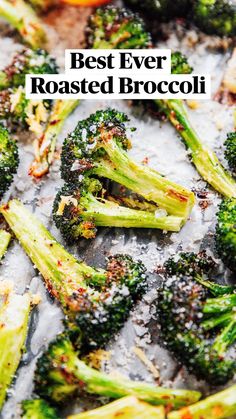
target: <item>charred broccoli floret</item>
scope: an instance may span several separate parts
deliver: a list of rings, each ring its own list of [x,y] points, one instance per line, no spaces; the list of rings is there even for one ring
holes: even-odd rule
[[[153,202],[166,210],[169,214],[178,216],[187,219],[195,202],[194,194],[181,186],[170,181],[154,170],[146,166],[138,164],[128,155],[127,151],[130,147],[130,142],[127,137],[125,124],[128,119],[124,113],[110,109],[98,111],[85,120],[80,121],[75,129],[64,141],[61,158],[62,162],[61,170],[62,176],[66,181],[78,183],[82,176],[94,175],[110,179],[122,185],[146,199]]]
[[[58,68],[55,59],[48,54],[45,50],[41,49],[34,50],[27,48],[21,51],[16,53],[13,58],[10,64],[5,69],[0,72],[0,90],[9,87],[17,87],[25,85],[25,74],[53,74],[58,73]]]
[[[174,74],[188,74],[192,73],[193,69],[189,64],[186,56],[180,52],[178,51],[174,51],[176,52],[172,52],[171,57],[171,73]]]
[[[227,135],[227,138],[224,144],[225,146],[225,157],[228,162],[229,166],[232,170],[235,175],[236,173],[236,132],[232,132]]]
[[[145,268],[141,262],[134,262],[129,255],[117,255],[108,257],[106,270],[92,268],[84,263],[80,262],[71,255],[59,244],[42,224],[16,199],[1,208],[1,212],[26,252],[42,275],[50,294],[60,301],[66,315],[66,322],[69,328],[71,337],[76,344],[80,345],[82,352],[98,346],[104,346],[106,342],[123,324],[126,319],[133,304],[145,290],[146,282]]]
[[[197,25],[205,32],[211,34],[217,34],[221,36],[236,36],[236,5],[234,1],[228,0],[196,0],[194,3],[193,18]]]
[[[184,17],[191,6],[191,2],[186,0],[178,0],[174,2],[170,0],[158,0],[160,1],[152,0],[146,0],[142,1],[136,0],[125,0],[125,3],[129,6],[135,9],[139,10],[143,12],[148,16],[154,16],[159,19],[166,21],[170,20],[174,17]]]
[[[207,259],[202,265],[201,255],[196,255],[194,261],[194,254],[182,254],[179,260],[172,259],[166,263],[166,279],[159,292],[157,307],[162,333],[168,348],[174,352],[179,360],[185,364],[189,369],[199,377],[203,377],[210,382],[217,384],[225,383],[235,374],[236,362],[229,354],[230,347],[235,345],[236,333],[236,318],[234,309],[236,297],[234,288],[216,284],[207,280],[204,274],[212,268]],[[185,266],[186,270],[184,275]]]
[[[9,187],[12,182],[13,177],[17,170],[19,161],[18,158],[18,148],[16,142],[11,138],[7,129],[0,124],[0,199]]]
[[[27,400],[23,401],[21,406],[22,408],[22,412],[21,419],[59,419],[59,415],[58,412],[45,401],[41,399],[36,399],[32,400]]]
[[[25,43],[34,48],[39,48],[43,46],[46,42],[46,33],[42,25],[40,20],[35,12],[32,7],[23,0],[0,0],[0,16],[9,23],[12,27],[18,31]]]
[[[144,23],[139,17],[127,9],[112,7],[98,8],[95,13],[90,17],[86,31],[87,37],[87,47],[97,49],[121,49],[148,48],[150,45],[150,34],[146,31]]]
[[[48,350],[38,359],[35,377],[35,389],[36,393],[47,399],[59,402],[74,394],[84,392],[101,395],[114,399],[130,395],[136,396],[141,400],[156,405],[169,405],[179,407],[182,405],[188,405],[200,399],[200,393],[195,391],[175,389],[167,389],[140,382],[131,381],[127,378],[113,378],[111,376],[87,366],[84,362],[80,360],[70,341],[65,336],[61,335],[50,345]]]
[[[68,242],[72,242],[80,237],[91,238],[95,238],[97,227],[102,226],[115,227],[138,228],[156,228],[171,231],[179,231],[184,220],[180,217],[158,215],[158,211],[156,207],[156,212],[143,211],[129,208],[106,199],[104,199],[102,185],[97,179],[91,178],[85,178],[83,182],[80,186],[72,185],[66,185],[59,191],[54,202],[53,215],[56,226],[59,228],[63,236]]]
[[[236,199],[228,199],[223,201],[220,205],[219,210],[217,216],[218,220],[216,228],[216,247],[219,254],[223,261],[232,271],[236,271]]]

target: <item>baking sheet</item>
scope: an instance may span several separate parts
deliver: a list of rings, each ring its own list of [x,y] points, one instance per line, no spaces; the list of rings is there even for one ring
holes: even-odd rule
[[[203,381],[199,381],[175,361],[173,357],[163,346],[158,334],[158,326],[154,318],[154,302],[160,278],[156,273],[156,267],[172,254],[182,249],[186,251],[196,251],[206,246],[210,252],[214,252],[213,235],[216,211],[220,198],[213,190],[207,189],[208,206],[203,211],[199,198],[188,222],[179,233],[166,234],[155,230],[133,230],[101,228],[93,241],[82,240],[76,245],[68,249],[79,258],[94,266],[103,266],[107,254],[125,252],[143,261],[149,271],[149,291],[135,308],[125,326],[108,347],[110,359],[103,363],[103,369],[108,372],[126,374],[129,378],[155,382],[154,376],[134,352],[135,347],[141,348],[147,357],[160,372],[160,385],[198,389],[206,393],[214,391]],[[127,113],[131,120],[130,125],[138,128],[131,134],[133,147],[130,153],[139,163],[147,157],[150,166],[177,182],[189,188],[200,190],[206,186],[188,159],[185,148],[173,127],[168,123],[163,123],[144,114],[142,108],[132,108],[127,101],[83,101],[73,114],[69,117],[59,138],[58,151],[66,135],[74,129],[78,120],[85,118],[97,110],[109,106],[117,108]],[[22,293],[27,289],[41,294],[42,302],[33,313],[27,343],[27,352],[25,353],[14,384],[10,390],[8,399],[2,411],[1,419],[19,418],[19,402],[31,396],[34,368],[37,357],[58,332],[62,330],[62,313],[57,303],[52,300],[46,292],[42,280],[17,242],[13,241],[0,269],[0,279],[9,279],[14,281],[18,293]],[[32,136],[27,132],[17,133],[19,139],[20,151],[20,166],[13,185],[5,197],[6,201],[10,196],[20,198],[43,222],[62,243],[63,241],[52,222],[51,213],[54,196],[62,183],[59,170],[60,160],[56,160],[49,175],[39,182],[32,180],[27,174],[33,155]],[[166,25],[166,33],[171,33],[166,41],[158,43],[158,47],[168,47],[180,50],[187,54],[195,72],[208,73],[212,74],[212,91],[215,92],[219,86],[229,53],[207,47],[221,43],[217,39],[197,34],[191,30],[185,32],[180,25],[173,33],[171,25]],[[49,37],[49,49],[64,69],[64,48],[80,48],[83,44],[83,31],[90,9],[78,9],[68,6],[49,13],[45,20]],[[197,109],[189,111],[193,122],[205,142],[215,150],[224,163],[222,145],[227,132],[232,131],[233,127],[232,109],[228,108],[213,101],[202,101]],[[20,48],[17,37],[4,23],[0,23],[0,67],[4,66],[10,61],[13,51]],[[76,404],[67,412],[77,411],[89,401],[83,400]],[[219,274],[229,280],[227,271],[220,265]],[[90,399],[89,406],[94,406]]]

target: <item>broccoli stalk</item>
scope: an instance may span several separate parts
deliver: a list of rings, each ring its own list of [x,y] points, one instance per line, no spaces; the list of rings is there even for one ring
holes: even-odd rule
[[[0,285],[1,304],[0,309],[0,322],[1,326],[0,331],[0,344],[1,348],[0,355],[0,379],[1,383],[0,388],[0,409],[2,406],[5,399],[7,390],[15,374],[21,358],[27,333],[29,317],[31,309],[31,298],[29,294],[17,295],[13,292],[11,285],[4,280]]]
[[[78,182],[81,174],[88,175],[94,175],[112,180],[124,186],[134,192],[140,195],[148,201],[152,201],[164,209],[170,214],[187,219],[195,202],[194,194],[190,191],[175,183],[167,179],[156,171],[146,166],[138,164],[128,155],[127,150],[131,145],[127,137],[125,123],[128,119],[125,114],[115,110],[108,109],[104,111],[98,111],[85,120],[80,121],[75,129],[64,141],[61,159],[62,161],[61,172],[64,179],[69,182]]]
[[[205,399],[198,402],[188,407],[180,409],[179,411],[174,411],[168,414],[168,419],[181,419],[185,418],[198,419],[222,419],[236,415],[236,400],[235,396],[236,392],[236,385],[234,385],[222,391],[210,396]]]
[[[8,131],[0,123],[0,199],[9,187],[12,182],[13,177],[17,170],[19,161],[18,158],[18,148],[16,143],[10,136]]]
[[[1,212],[26,252],[42,275],[50,293],[59,300],[66,315],[66,321],[71,337],[76,345],[80,345],[82,351],[86,352],[90,349],[105,345],[107,340],[122,326],[135,302],[144,291],[146,284],[145,268],[141,262],[134,262],[132,258],[126,255],[109,256],[107,264],[107,270],[96,269],[78,261],[71,255],[58,243],[41,223],[18,200],[13,200],[1,208]]]
[[[223,167],[220,163],[215,153],[208,148],[201,140],[191,124],[185,107],[183,101],[179,100],[156,100],[156,102],[166,114],[173,125],[181,136],[187,148],[190,152],[192,161],[196,167],[200,175],[217,191],[221,194],[227,197],[236,197],[236,183]]]
[[[11,238],[11,234],[4,230],[0,230],[0,261],[3,258],[9,245]]]
[[[22,0],[0,0],[0,17],[4,18],[10,25],[18,31],[25,42],[33,48],[37,48],[41,47],[45,44],[46,40],[46,34],[43,28],[39,19],[30,5],[29,5]]]
[[[22,412],[21,419],[59,419],[59,416],[56,410],[43,400],[39,399],[34,399],[36,400],[27,400],[23,401],[21,406],[22,408]]]
[[[216,247],[219,255],[223,261],[232,271],[236,271],[236,226],[235,222],[236,218],[236,199],[225,199],[220,205],[219,210],[217,214],[217,220],[218,218],[216,229]]]
[[[79,393],[81,391],[104,396],[115,399],[130,395],[134,396],[141,400],[151,404],[178,407],[196,402],[200,397],[200,393],[195,391],[174,389],[167,389],[140,382],[131,381],[126,378],[113,378],[111,376],[87,366],[84,362],[80,360],[71,343],[65,336],[61,335],[50,345],[48,350],[38,359],[35,377],[35,389],[36,393],[43,397],[58,402],[73,394]]]
[[[144,402],[140,401],[134,396],[127,396],[106,405],[93,410],[73,415],[68,417],[68,419],[84,419],[99,418],[114,419],[118,417],[120,419],[154,419],[156,418],[161,419],[165,419],[165,412],[163,406],[152,406]]]
[[[64,186],[58,193],[54,201],[53,216],[56,225],[60,230],[64,238],[69,242],[82,236],[86,238],[94,238],[96,234],[96,226],[105,226],[133,228],[157,228],[170,231],[179,231],[183,223],[183,219],[180,217],[160,215],[156,206],[156,212],[151,212],[131,209],[108,200],[104,199],[100,192],[104,193],[102,185],[97,179],[89,178],[85,178],[80,186],[70,185]]]
[[[47,126],[41,137],[35,141],[35,159],[31,165],[29,172],[29,174],[37,178],[40,178],[49,171],[49,168],[53,161],[57,139],[63,127],[66,120],[78,105],[81,102],[78,100],[56,100],[47,123]]]

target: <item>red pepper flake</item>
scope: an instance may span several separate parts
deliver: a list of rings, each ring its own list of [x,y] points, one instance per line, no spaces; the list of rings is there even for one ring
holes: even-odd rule
[[[149,158],[147,157],[145,157],[142,161],[143,164],[146,165],[149,163]]]
[[[181,131],[179,132],[184,131],[184,127],[180,124],[177,124],[176,127],[177,131]]]
[[[59,260],[58,259],[57,264],[58,266],[62,266],[62,262]]]
[[[182,194],[172,189],[168,189],[170,190],[166,193],[170,196],[172,196],[178,198],[179,200],[183,202],[187,202],[188,200],[188,198]]]

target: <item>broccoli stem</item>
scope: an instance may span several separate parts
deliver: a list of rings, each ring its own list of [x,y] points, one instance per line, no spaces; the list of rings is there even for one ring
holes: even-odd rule
[[[8,87],[9,86],[9,82],[6,74],[4,73],[6,72],[0,71],[0,90],[1,90]]]
[[[10,242],[11,238],[11,237],[10,233],[9,233],[4,230],[0,230],[0,260],[2,259],[5,254],[6,251]]]
[[[89,266],[84,263],[80,263],[61,246],[43,225],[39,222],[35,216],[28,211],[20,201],[16,200],[12,200],[7,205],[3,206],[0,210],[17,238],[22,246],[44,278],[47,287],[52,294],[61,301],[62,305],[66,305],[66,298],[79,288],[87,288],[85,283],[102,284],[107,280],[106,272],[100,269],[97,270]]]
[[[41,138],[35,141],[35,159],[30,168],[29,172],[33,177],[39,178],[48,173],[50,165],[52,164],[56,146],[57,139],[63,127],[66,120],[78,105],[80,102],[80,100],[56,100],[54,103],[53,108],[48,121],[46,129]]]
[[[213,294],[217,296],[222,295],[228,294],[234,292],[235,288],[236,287],[221,285],[207,280],[203,280],[205,279],[199,275],[196,275],[195,278],[197,282],[198,282],[210,290]]]
[[[107,226],[133,228],[156,228],[168,231],[179,231],[184,222],[183,218],[174,216],[163,216],[161,217],[155,216],[155,213],[127,208],[128,207],[121,206],[107,200],[102,200],[100,201],[91,194],[87,194],[87,196],[80,199],[80,203],[81,207],[86,209],[80,215],[84,221],[93,221],[96,226]]]
[[[45,44],[46,40],[46,35],[44,30],[41,25],[40,21],[32,8],[22,0],[0,0],[0,17],[4,18],[6,21],[18,31],[26,43],[30,45],[33,48],[37,48],[41,47]]]
[[[213,345],[212,344],[212,349],[216,351],[218,355],[219,354],[223,356],[227,350],[229,346],[233,344],[235,342],[236,336],[236,315],[235,312],[232,316],[232,320],[230,322],[216,338]]]
[[[229,312],[216,317],[211,318],[206,320],[201,323],[202,327],[206,330],[209,330],[219,326],[223,326],[229,324],[229,323],[232,319],[233,318],[231,317],[235,315],[231,312]]]
[[[209,149],[200,139],[197,133],[190,122],[188,114],[183,101],[179,100],[156,100],[157,105],[161,107],[164,111],[173,125],[181,136],[186,146],[190,151],[192,160],[200,175],[217,191],[221,194],[227,197],[236,197],[236,183],[227,171],[223,168],[214,152]]]
[[[9,289],[9,284],[6,284],[6,288],[4,290],[4,284],[1,282],[0,295],[5,297],[1,306],[0,307],[0,322],[1,326],[0,331],[0,345],[1,349],[0,354],[0,409],[6,397],[6,391],[12,380],[16,371],[21,358],[24,345],[27,333],[28,323],[31,306],[31,299],[29,293],[22,296],[16,295],[13,291]]]
[[[122,185],[145,198],[146,200],[154,202],[170,214],[182,217],[187,220],[195,201],[194,194],[183,187],[174,183],[167,179],[156,171],[146,166],[139,165],[128,156],[127,152],[123,150],[111,141],[104,141],[103,144],[105,150],[110,158],[111,161],[103,159],[99,165],[99,161],[92,170],[95,175],[108,178]]]
[[[33,400],[26,400],[22,402],[22,412],[21,419],[59,419],[60,417],[55,409],[49,405],[44,400],[40,399],[35,399]]]
[[[214,313],[223,313],[230,310],[234,309],[236,305],[236,294],[231,294],[229,295],[225,295],[218,298],[208,298],[204,306],[203,312],[207,314]]]
[[[175,411],[168,414],[168,419],[181,419],[185,418],[198,419],[221,419],[229,417],[236,414],[236,384],[227,389],[217,393],[188,407],[180,409],[179,411]]]
[[[68,417],[68,419],[100,419],[98,418],[114,419],[118,418],[125,419],[161,419],[165,419],[165,412],[163,406],[151,406],[148,404],[140,401],[136,398],[132,396],[127,396],[116,401],[103,406],[93,410],[73,415]]]

